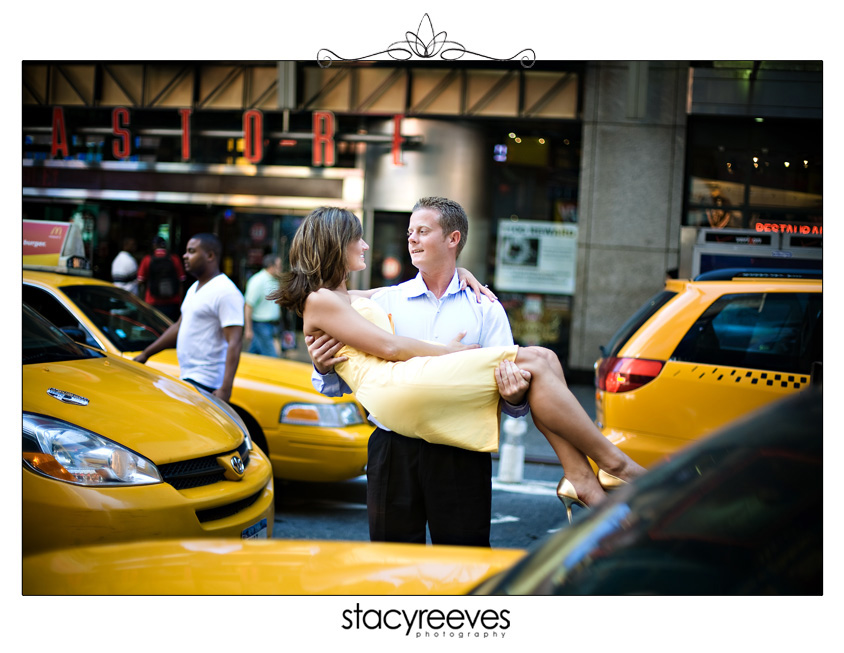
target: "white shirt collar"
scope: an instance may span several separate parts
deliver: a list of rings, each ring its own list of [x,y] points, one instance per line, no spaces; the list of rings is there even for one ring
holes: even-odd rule
[[[423,280],[421,272],[419,272],[416,277],[402,284],[402,291],[405,299],[412,299],[424,295],[429,292],[427,287]],[[446,290],[445,296],[455,294],[459,292],[459,281],[456,269],[454,275]]]

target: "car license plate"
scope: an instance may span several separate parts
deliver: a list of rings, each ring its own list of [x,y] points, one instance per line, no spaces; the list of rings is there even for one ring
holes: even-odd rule
[[[262,519],[261,521],[253,525],[242,531],[242,539],[267,539],[268,537],[267,519]]]

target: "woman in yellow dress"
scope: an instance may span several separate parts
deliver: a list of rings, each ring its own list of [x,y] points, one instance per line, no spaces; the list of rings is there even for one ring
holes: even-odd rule
[[[390,317],[370,297],[375,291],[348,290],[346,281],[350,272],[364,270],[367,245],[363,239],[360,220],[351,212],[336,208],[319,208],[304,218],[290,246],[290,267],[271,299],[302,316],[304,336],[329,334],[346,345],[338,354],[349,358],[335,368],[364,407],[384,426],[399,433],[413,434],[435,444],[445,444],[478,451],[496,451],[498,446],[499,394],[496,376],[500,363],[514,366],[529,381],[528,400],[535,425],[547,438],[564,468],[565,475],[556,489],[571,522],[571,505],[594,506],[606,497],[604,490],[640,476],[645,470],[604,437],[568,389],[559,360],[552,351],[539,347],[485,347],[461,344],[462,332],[448,346],[394,335]],[[594,460],[600,470],[596,478],[586,456]]]

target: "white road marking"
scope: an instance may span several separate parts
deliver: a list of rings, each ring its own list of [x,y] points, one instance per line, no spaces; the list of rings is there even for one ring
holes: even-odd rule
[[[509,483],[501,482],[494,478],[492,480],[492,489],[500,491],[515,493],[545,496],[556,496],[556,483],[543,481],[536,481],[526,480],[521,483]]]
[[[556,482],[526,479],[519,483],[510,483],[498,481],[497,477],[492,477],[492,489],[505,492],[543,496],[556,496]],[[366,483],[366,476],[362,475],[348,481],[358,483]]]
[[[497,515],[491,519],[490,523],[493,524],[510,523],[514,522],[518,522],[521,520],[518,518],[513,516],[503,515]]]
[[[366,510],[366,504],[328,500],[318,500],[317,503],[334,508],[352,510]]]

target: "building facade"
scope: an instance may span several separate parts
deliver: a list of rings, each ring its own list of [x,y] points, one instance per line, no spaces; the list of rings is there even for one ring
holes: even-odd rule
[[[821,62],[553,61],[524,66],[521,62],[304,62],[23,62],[23,219],[73,221],[81,226],[94,276],[110,279],[110,263],[128,235],[135,239],[140,257],[157,234],[179,253],[193,233],[213,230],[225,243],[223,269],[242,287],[268,251],[283,255],[300,219],[318,205],[345,206],[361,217],[373,257],[367,270],[352,281],[362,287],[395,283],[413,276],[404,237],[410,209],[419,197],[438,194],[460,201],[470,216],[470,237],[459,262],[494,288],[507,309],[517,342],[554,348],[571,374],[589,373],[602,345],[641,303],[661,288],[666,275],[688,276],[701,269],[698,242],[714,233],[716,247],[743,250],[755,246],[785,253],[799,244],[822,256],[822,66]]]

